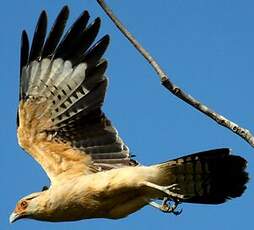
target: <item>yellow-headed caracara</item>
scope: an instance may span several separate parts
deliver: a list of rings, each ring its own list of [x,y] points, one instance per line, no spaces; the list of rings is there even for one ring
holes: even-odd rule
[[[47,23],[47,16],[45,10],[40,15],[30,49],[27,33],[22,32],[21,52],[20,85],[17,132],[20,146],[30,154],[44,169],[51,181],[51,186],[40,192],[33,193],[21,199],[10,217],[10,222],[23,218],[28,218],[46,221],[71,221],[92,218],[108,218],[115,219],[125,217],[149,204],[165,212],[179,214],[175,209],[179,202],[184,202],[206,204],[219,204],[224,202],[228,199],[241,196],[246,187],[248,176],[245,171],[246,161],[239,156],[231,155],[229,148],[217,149],[198,153],[150,166],[144,166],[133,160],[128,148],[119,136],[116,130],[101,109],[104,99],[108,81],[105,75],[107,61],[102,57],[109,43],[108,34],[94,44],[100,25],[100,19],[96,18],[92,23],[88,24],[89,14],[85,10],[62,38],[62,36],[69,13],[69,9],[66,5],[58,15],[46,39]]]

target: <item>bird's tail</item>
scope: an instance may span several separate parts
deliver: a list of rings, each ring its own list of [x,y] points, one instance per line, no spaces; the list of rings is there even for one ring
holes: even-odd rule
[[[176,184],[179,189],[175,191],[180,195],[182,195],[187,198],[181,201],[185,202],[209,204],[219,204],[224,202],[228,199],[241,196],[245,189],[248,179],[248,175],[245,170],[247,161],[239,156],[231,155],[229,149],[224,148],[222,149],[217,149],[185,156],[177,159],[168,161],[151,167],[156,167],[158,173],[154,178],[154,183],[164,186],[168,186],[174,184]]]

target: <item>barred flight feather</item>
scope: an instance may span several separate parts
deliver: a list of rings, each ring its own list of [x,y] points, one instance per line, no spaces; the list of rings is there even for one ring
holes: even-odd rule
[[[128,165],[133,165],[128,148],[123,142],[116,130],[100,109],[103,103],[107,86],[107,79],[104,74],[107,67],[107,61],[102,57],[109,43],[109,36],[106,35],[92,46],[99,31],[101,22],[98,17],[92,23],[88,23],[90,17],[88,12],[84,11],[81,15],[61,39],[69,14],[69,9],[65,6],[60,12],[46,39],[47,23],[47,16],[45,10],[41,13],[35,30],[30,53],[29,50],[29,43],[26,31],[22,34],[21,57],[21,68],[20,99],[23,101],[22,108],[29,104],[29,109],[30,123],[34,125],[33,129],[37,129],[39,133],[44,133],[49,135],[49,139],[58,143],[69,144],[70,148],[91,156],[93,163],[100,162],[100,159],[109,160],[107,168],[116,167],[109,165],[117,163],[117,167]],[[29,124],[28,120],[25,124]]]

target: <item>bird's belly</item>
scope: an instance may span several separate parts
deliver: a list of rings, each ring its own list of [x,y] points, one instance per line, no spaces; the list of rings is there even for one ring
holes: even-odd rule
[[[62,205],[55,209],[53,213],[47,218],[43,218],[43,220],[58,222],[61,221],[72,221],[85,219],[98,218],[102,218],[117,219],[125,217],[134,212],[140,209],[147,204],[144,198],[140,195],[134,193],[111,194],[113,195],[110,197],[103,197],[97,196],[99,197],[93,196],[89,197],[85,194],[84,197],[85,198],[70,202],[68,204],[64,204],[64,200]]]
[[[115,203],[115,204],[107,213],[107,218],[113,219],[117,219],[125,217],[132,213],[136,212],[147,204],[147,202],[143,196],[134,196],[130,197],[126,196],[127,199],[119,199],[119,202]]]
[[[120,193],[114,193],[109,195],[111,196],[99,196],[95,199],[90,199],[89,204],[88,203],[83,206],[83,210],[80,210],[80,213],[82,213],[82,218],[80,219],[95,218],[104,218],[117,219],[125,217],[134,212],[138,210],[147,204],[147,202],[144,198],[139,192],[135,191],[130,192],[129,190],[128,192]]]
[[[140,187],[139,183],[141,174],[139,170],[138,173],[131,171],[131,173],[119,170],[109,170],[111,171],[88,175],[79,178],[75,181],[53,188],[55,196],[52,200],[58,199],[58,204],[55,208],[55,218],[59,221],[68,221],[95,218],[107,218],[116,219],[124,217],[138,210],[147,204],[144,191]],[[59,193],[62,193],[61,200],[59,197]],[[130,174],[134,178],[130,180]],[[135,170],[134,168],[129,170]]]

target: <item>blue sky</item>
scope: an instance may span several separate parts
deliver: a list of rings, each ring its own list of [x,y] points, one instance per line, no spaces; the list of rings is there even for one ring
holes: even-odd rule
[[[159,228],[164,229],[184,229],[188,228],[203,229],[250,229],[253,224],[253,216],[252,212],[254,192],[254,185],[251,179],[248,188],[242,197],[218,206],[182,204],[183,212],[180,216],[167,215],[158,211],[151,207],[146,207],[140,211],[124,219],[114,221],[98,219],[66,223],[52,223],[24,220],[9,226],[8,217],[20,197],[39,190],[48,183],[48,179],[38,164],[18,147],[16,137],[16,110],[18,94],[19,56],[20,36],[22,29],[26,28],[31,38],[39,13],[43,9],[47,9],[50,24],[63,5],[68,4],[71,10],[69,24],[85,9],[89,10],[92,17],[100,16],[102,20],[101,35],[108,33],[111,37],[111,44],[106,54],[109,61],[108,75],[110,82],[104,109],[131,150],[143,164],[156,163],[197,151],[221,147],[229,147],[249,161],[248,168],[251,178],[254,173],[254,151],[245,141],[206,117],[167,92],[160,84],[155,74],[151,68],[114,26],[94,0],[56,1],[49,0],[39,1],[25,0],[17,1],[9,0],[1,3],[1,29],[0,44],[1,48],[0,59],[1,63],[0,74],[2,78],[1,91],[0,135],[1,139],[0,170],[1,193],[0,229],[52,230],[85,229],[147,229]],[[215,0],[211,1],[193,0],[122,1],[108,0],[109,4],[129,29],[160,63],[176,84],[214,109],[237,123],[254,131],[253,87],[254,83],[254,16],[253,12],[254,4],[252,0]]]

